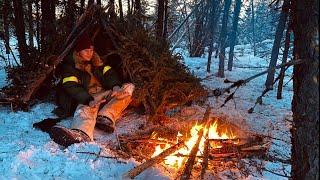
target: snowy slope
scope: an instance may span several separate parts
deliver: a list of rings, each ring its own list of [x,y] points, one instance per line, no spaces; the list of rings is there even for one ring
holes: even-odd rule
[[[66,149],[63,149],[53,142],[47,134],[33,128],[32,124],[42,119],[55,116],[51,113],[55,106],[49,102],[35,105],[29,112],[12,112],[8,107],[0,107],[0,149],[0,179],[121,179],[123,174],[139,163],[133,159],[129,160],[117,159],[97,158],[95,155],[79,153],[80,152],[87,152],[99,154],[105,156],[115,156],[112,152],[106,148],[104,142],[115,143],[116,135],[107,135],[98,131],[95,132],[96,142],[79,144],[73,145]],[[220,97],[219,99],[209,98],[208,102],[213,108],[214,113],[225,117],[230,121],[250,128],[248,130],[273,136],[290,142],[289,123],[291,116],[292,82],[284,87],[283,99],[276,101],[276,89],[270,92],[263,100],[263,105],[258,105],[253,114],[248,114],[247,111],[254,103],[256,98],[262,93],[266,76],[262,76],[240,88],[236,94],[235,103],[231,101],[223,108],[218,108],[224,102],[224,97]],[[231,72],[226,72],[226,77],[231,80],[237,80],[245,78],[264,70],[263,68],[245,68],[249,66],[262,67],[269,65],[266,60],[252,56],[249,46],[237,46],[236,51],[235,69]],[[116,134],[120,134],[136,130],[141,124],[145,123],[146,117],[131,112],[126,114],[117,124],[117,130]],[[188,58],[183,50],[181,52],[185,57],[184,63],[198,76],[202,78],[207,76],[206,69],[206,57],[202,58]],[[160,166],[156,166],[139,175],[137,179],[169,179],[173,177]],[[280,155],[290,156],[290,144],[280,141],[274,140],[271,149]],[[202,83],[212,89],[227,86],[223,83],[223,79],[217,78],[213,75],[207,80]],[[250,176],[250,179],[282,179],[282,177],[264,171],[263,176],[258,175]],[[0,69],[0,88],[5,85],[5,73],[2,65]],[[267,163],[266,168],[270,169],[283,167],[278,163]],[[213,59],[212,72],[217,72],[217,59]],[[200,109],[200,112],[204,112],[204,107],[193,106]],[[71,122],[67,120],[62,123],[67,126]],[[284,169],[290,173],[290,165]],[[285,83],[291,78],[286,77]],[[282,174],[282,171],[276,171]]]

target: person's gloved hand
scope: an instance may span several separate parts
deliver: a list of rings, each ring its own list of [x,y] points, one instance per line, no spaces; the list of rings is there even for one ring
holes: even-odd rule
[[[126,83],[122,85],[122,89],[131,96],[132,96],[135,86],[131,83]]]
[[[89,104],[90,107],[94,107],[97,106],[106,101],[106,98],[111,95],[111,91],[109,90],[107,91],[103,91],[105,92],[98,93],[94,95],[93,96],[94,100],[90,101]]]
[[[134,89],[134,85],[132,84],[124,84],[121,88],[118,86],[113,87],[113,91],[111,96],[116,98],[118,99],[122,99],[127,97],[128,96],[132,96],[132,94]]]

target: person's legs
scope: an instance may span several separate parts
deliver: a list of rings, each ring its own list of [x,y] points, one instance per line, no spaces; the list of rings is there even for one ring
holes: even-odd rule
[[[96,127],[110,133],[113,132],[115,123],[120,117],[124,109],[130,104],[132,96],[132,92],[134,88],[134,84],[130,84],[132,91],[125,94],[127,95],[123,96],[120,97],[118,96],[113,97],[110,101],[101,108],[98,113]],[[121,90],[126,91],[125,87]]]
[[[98,110],[98,107],[92,107],[85,105],[79,104],[81,105],[78,105],[76,110],[74,114],[72,125],[70,129],[57,125],[52,128],[49,134],[52,139],[58,144],[66,147],[72,144],[77,143],[84,142],[93,141],[93,133],[96,121],[97,114]]]
[[[74,114],[74,116],[72,124],[71,129],[76,129],[80,130],[85,133],[89,136],[91,140],[93,140],[93,136],[94,128],[96,123],[96,119],[98,110],[98,106],[96,107],[92,107],[85,105],[79,104]]]

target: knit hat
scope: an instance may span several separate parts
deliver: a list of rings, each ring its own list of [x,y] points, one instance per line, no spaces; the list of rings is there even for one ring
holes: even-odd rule
[[[78,52],[85,49],[90,49],[90,46],[93,46],[93,42],[92,41],[89,37],[88,34],[83,34],[78,40],[76,45],[75,50]]]

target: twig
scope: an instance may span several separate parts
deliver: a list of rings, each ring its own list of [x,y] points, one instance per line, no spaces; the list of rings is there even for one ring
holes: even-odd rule
[[[183,25],[186,21],[187,23],[188,18],[192,15],[199,6],[200,5],[205,1],[203,0],[201,0],[198,4],[197,3],[193,9],[182,22],[173,32],[174,33],[171,33],[168,37],[169,42],[171,39],[178,31]]]
[[[84,154],[95,155],[95,156],[100,158],[101,156],[101,158],[112,159],[116,159],[117,161],[117,162],[126,164],[128,163],[124,161],[120,161],[119,158],[120,157],[106,156],[102,155],[92,152],[77,152],[75,153]]]
[[[259,97],[257,98],[255,103],[253,107],[251,107],[248,111],[248,113],[253,113],[254,109],[258,103],[259,104],[262,105],[262,97],[264,97],[266,93],[270,91],[271,90],[273,89],[269,88],[266,87],[265,89]],[[280,73],[274,81],[272,85],[273,86],[276,82],[280,80],[281,76],[281,75]],[[287,66],[284,71],[285,72],[289,67],[290,66]]]
[[[270,170],[264,167],[261,167],[261,169],[270,173],[283,177],[291,179],[292,177],[287,175],[281,174]]]
[[[290,82],[293,80],[293,76],[283,85],[285,86]]]
[[[259,68],[268,68],[268,66],[262,66],[258,67],[250,66],[233,66],[236,68],[246,68],[250,69]]]

